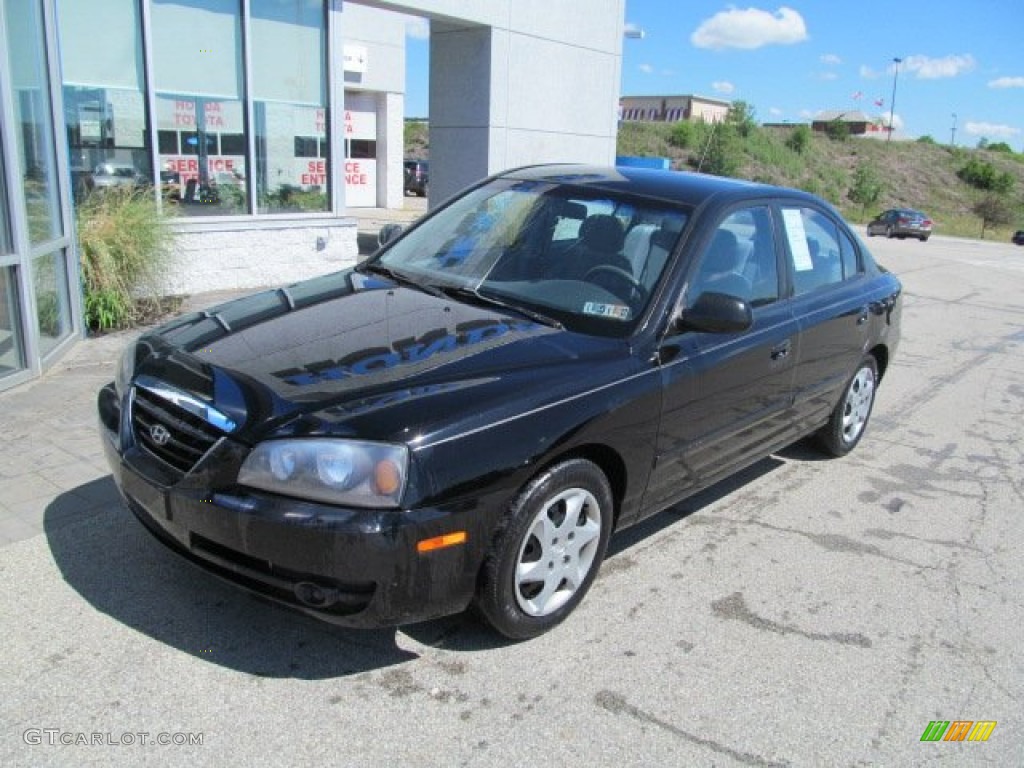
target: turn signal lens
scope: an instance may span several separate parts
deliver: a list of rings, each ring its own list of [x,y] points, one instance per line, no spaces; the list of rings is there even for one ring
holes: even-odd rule
[[[422,554],[427,552],[458,545],[464,544],[467,539],[467,534],[464,530],[451,533],[419,541],[417,544],[417,551]]]

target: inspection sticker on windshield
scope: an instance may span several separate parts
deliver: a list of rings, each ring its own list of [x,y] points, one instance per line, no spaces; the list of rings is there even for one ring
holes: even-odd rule
[[[629,319],[630,313],[630,309],[628,306],[590,302],[585,302],[583,309],[583,313],[589,315],[600,316],[624,321]]]

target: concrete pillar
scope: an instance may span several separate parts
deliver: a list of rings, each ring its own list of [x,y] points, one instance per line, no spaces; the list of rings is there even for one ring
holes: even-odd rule
[[[378,102],[378,175],[377,206],[384,208],[402,208],[404,204],[404,179],[403,170],[404,148],[404,94],[388,92],[381,95]]]
[[[480,19],[432,18],[430,58],[430,207],[487,175],[522,165],[551,162],[577,162],[610,165],[614,163],[621,64],[622,29],[625,5],[623,0],[552,3],[548,0],[490,1],[476,7]]]
[[[507,32],[484,26],[459,27],[434,21],[431,27],[430,52],[430,189],[428,202],[432,207],[473,182],[488,175],[495,164],[492,154],[501,142],[505,129],[503,100],[496,99],[502,80],[497,74],[502,74],[503,66],[496,59],[507,45]]]

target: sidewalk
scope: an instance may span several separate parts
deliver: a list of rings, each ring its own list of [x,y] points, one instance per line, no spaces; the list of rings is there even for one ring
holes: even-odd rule
[[[36,380],[0,393],[0,421],[5,427],[0,448],[0,547],[42,533],[45,522],[48,528],[86,518],[120,501],[103,458],[96,418],[96,396],[99,389],[113,378],[121,350],[142,331],[133,330],[86,338],[77,342],[57,364]],[[398,211],[382,209],[352,209],[347,213],[357,220],[361,246],[365,241],[369,253],[376,249],[376,236],[381,226],[392,221],[406,225],[425,212],[427,203],[419,198],[405,198],[406,208]],[[199,310],[254,291],[238,292],[226,291],[198,294],[187,298],[180,312]]]
[[[44,518],[49,528],[91,516],[119,501],[103,456],[97,424],[95,401],[98,390],[113,378],[121,350],[142,331],[134,330],[87,338],[79,341],[55,366],[36,379],[0,394],[0,419],[5,426],[4,439],[0,444],[0,547],[44,532]],[[216,292],[188,297],[181,311],[193,311],[217,304],[243,294],[236,292]]]

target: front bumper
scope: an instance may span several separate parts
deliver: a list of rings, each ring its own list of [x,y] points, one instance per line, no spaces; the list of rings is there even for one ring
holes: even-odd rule
[[[139,521],[165,545],[213,574],[270,599],[332,623],[355,627],[380,627],[416,622],[465,610],[473,596],[477,574],[486,549],[487,529],[479,503],[465,500],[456,505],[407,510],[370,510],[345,508],[286,498],[238,486],[232,482],[248,449],[223,437],[193,469],[181,477],[132,441],[130,431],[121,425],[116,393],[111,385],[101,390],[99,406],[103,448],[117,487]],[[468,531],[466,544],[419,554],[418,541],[461,530]]]

